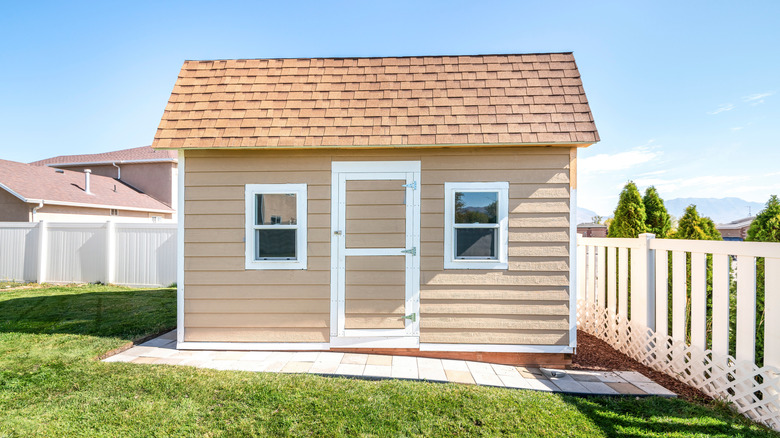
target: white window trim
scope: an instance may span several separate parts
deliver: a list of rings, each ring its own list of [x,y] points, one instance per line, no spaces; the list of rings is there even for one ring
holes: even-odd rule
[[[307,184],[246,184],[245,189],[245,266],[246,270],[266,270],[307,269]],[[260,194],[289,194],[296,193],[296,217],[297,223],[296,244],[297,260],[254,260],[254,229],[255,195]]]
[[[508,269],[508,224],[509,182],[445,182],[445,212],[444,269]],[[456,191],[461,192],[472,192],[489,191],[498,192],[498,237],[497,260],[455,259],[454,244],[454,215],[455,203],[454,199]]]

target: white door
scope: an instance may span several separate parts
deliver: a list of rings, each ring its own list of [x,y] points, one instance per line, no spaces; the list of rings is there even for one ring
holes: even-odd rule
[[[331,249],[332,265],[331,288],[331,345],[335,347],[376,348],[415,348],[419,346],[419,320],[420,162],[334,162],[332,169]]]

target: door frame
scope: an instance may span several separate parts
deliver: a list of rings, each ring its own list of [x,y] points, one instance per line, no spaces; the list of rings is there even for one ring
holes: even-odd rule
[[[420,270],[420,181],[421,162],[417,161],[350,161],[346,162],[332,162],[331,201],[331,269],[330,342],[331,347],[356,348],[418,348],[420,319],[419,310]],[[345,247],[346,233],[346,180],[382,180],[384,179],[406,180],[406,201],[406,249],[416,248],[416,254],[406,254],[405,309],[407,314],[413,313],[417,316],[414,322],[406,320],[405,329],[345,329],[345,273],[345,259],[350,251]],[[376,255],[397,255],[386,248],[378,248],[373,251]]]

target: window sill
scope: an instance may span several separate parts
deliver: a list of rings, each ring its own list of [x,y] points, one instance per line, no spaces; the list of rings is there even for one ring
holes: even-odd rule
[[[447,270],[467,269],[482,270],[508,270],[508,263],[492,260],[488,261],[460,260],[449,260],[444,262],[444,269]]]
[[[307,270],[306,261],[259,261],[257,262],[247,262],[245,266],[245,270]]]

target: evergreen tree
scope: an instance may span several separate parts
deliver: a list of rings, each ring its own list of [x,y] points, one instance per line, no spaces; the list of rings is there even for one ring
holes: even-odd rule
[[[663,201],[658,194],[655,187],[651,187],[647,188],[643,198],[643,202],[646,213],[646,220],[647,232],[653,233],[659,238],[666,238],[671,230],[671,217],[666,209]]]
[[[614,217],[609,226],[608,233],[608,237],[634,238],[646,231],[646,214],[644,205],[642,201],[641,195],[636,186],[631,180],[625,186],[621,192],[618,205],[614,213]]]
[[[780,201],[776,195],[772,195],[767,203],[765,208],[758,214],[748,230],[747,239],[749,241],[780,242]]]
[[[678,239],[701,240],[722,240],[722,236],[716,227],[713,221],[708,217],[701,217],[698,212],[695,205],[691,205],[686,208],[684,215],[680,218],[677,231],[673,237]]]
[[[748,230],[747,241],[780,242],[780,201],[776,195],[772,195],[767,203],[765,208],[758,214]],[[764,280],[765,280],[765,258],[757,258],[756,263],[757,282],[756,285],[756,307],[757,311],[756,328],[756,345],[757,349],[756,362],[759,366],[763,366],[764,337],[765,319],[765,297],[766,293]]]

